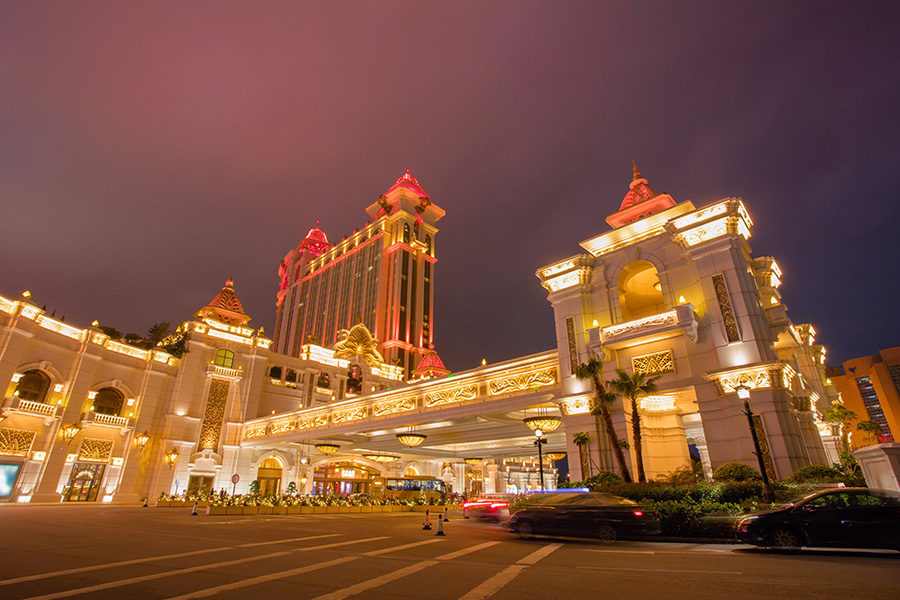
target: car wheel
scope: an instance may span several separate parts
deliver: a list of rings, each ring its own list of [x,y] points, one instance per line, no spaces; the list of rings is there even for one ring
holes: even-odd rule
[[[615,528],[609,524],[605,524],[600,526],[597,533],[597,537],[601,543],[610,543],[614,542],[617,538],[617,534]]]
[[[800,545],[800,541],[798,536],[793,530],[782,528],[774,532],[771,537],[771,545],[776,548],[785,549],[797,549]]]
[[[526,540],[530,539],[534,533],[533,528],[530,522],[526,521],[520,521],[516,527],[518,533],[521,539]]]

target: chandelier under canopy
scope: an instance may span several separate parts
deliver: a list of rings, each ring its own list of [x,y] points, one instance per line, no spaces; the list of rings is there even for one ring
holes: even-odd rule
[[[320,443],[314,445],[315,449],[322,454],[327,455],[333,454],[339,450],[340,446],[336,444],[330,443]]]
[[[534,432],[539,430],[545,433],[555,431],[563,423],[560,417],[549,415],[545,415],[543,416],[534,416],[523,419],[523,423]]]
[[[555,461],[561,460],[567,456],[567,452],[550,452],[552,453],[547,453],[547,457]]]
[[[365,453],[361,455],[367,459],[371,460],[375,462],[385,463],[392,462],[399,460],[399,456],[387,454],[377,453]]]
[[[421,445],[427,437],[426,435],[412,432],[396,434],[396,437],[401,444],[410,447],[415,447]]]
[[[470,458],[465,458],[463,459],[466,464],[473,466],[481,465],[483,463],[483,459],[479,457],[468,457]]]

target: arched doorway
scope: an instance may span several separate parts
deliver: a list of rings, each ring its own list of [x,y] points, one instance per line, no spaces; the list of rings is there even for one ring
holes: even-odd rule
[[[281,463],[276,457],[268,457],[260,465],[258,469],[257,479],[259,482],[259,493],[264,496],[269,495],[277,495],[280,491],[280,483],[282,478],[283,468]]]
[[[665,311],[665,304],[657,269],[652,263],[644,260],[639,260],[631,263],[622,270],[618,277],[618,291],[623,320],[628,321],[654,315]]]
[[[39,370],[30,370],[25,372],[19,381],[14,392],[14,396],[24,400],[41,403],[45,402],[50,387],[51,381],[49,377],[43,372]]]
[[[312,493],[318,495],[332,495],[346,496],[359,493],[372,494],[372,487],[373,479],[380,474],[376,469],[354,462],[325,463],[315,468]]]
[[[409,465],[404,472],[404,477],[417,477],[421,474],[418,467],[414,465]]]

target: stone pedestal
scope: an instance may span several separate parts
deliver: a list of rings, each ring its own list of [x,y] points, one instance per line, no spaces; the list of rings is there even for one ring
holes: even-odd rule
[[[867,485],[871,488],[883,489],[900,492],[900,443],[883,443],[875,445],[866,446],[851,453],[858,460]]]

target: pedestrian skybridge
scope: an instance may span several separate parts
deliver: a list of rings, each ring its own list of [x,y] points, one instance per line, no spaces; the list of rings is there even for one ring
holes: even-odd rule
[[[490,425],[480,427],[481,436],[490,435],[491,425],[513,425],[524,434],[529,433],[520,420],[555,400],[561,392],[557,351],[553,350],[494,364],[486,365],[437,379],[430,379],[359,397],[256,419],[244,423],[241,433],[241,446],[246,447],[278,445],[361,435],[375,446],[379,440],[396,442],[394,431],[411,426],[438,429],[446,433],[459,427],[471,429],[476,422]],[[555,406],[548,405],[554,414],[558,414]]]

